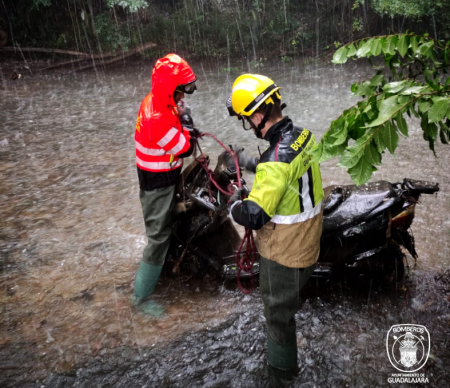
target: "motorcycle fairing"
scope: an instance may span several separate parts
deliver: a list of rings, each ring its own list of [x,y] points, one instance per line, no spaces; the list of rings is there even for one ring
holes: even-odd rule
[[[394,203],[399,200],[398,196],[402,193],[397,193],[389,182],[383,181],[369,183],[359,186],[354,185],[342,186],[330,186],[325,189],[326,197],[324,212],[323,234],[326,234],[340,229],[341,230],[354,225],[360,224],[367,219],[368,216],[374,216]]]

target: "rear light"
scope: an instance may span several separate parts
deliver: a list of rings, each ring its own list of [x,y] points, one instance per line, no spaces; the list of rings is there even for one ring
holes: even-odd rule
[[[411,225],[413,221],[415,214],[415,204],[413,204],[393,218],[392,221],[391,225],[396,228],[401,229],[408,229]]]

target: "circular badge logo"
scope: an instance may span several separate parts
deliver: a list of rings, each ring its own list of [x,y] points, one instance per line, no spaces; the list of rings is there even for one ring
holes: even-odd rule
[[[386,345],[388,357],[392,365],[398,370],[402,372],[415,372],[421,369],[426,363],[428,359],[430,351],[430,335],[426,327],[420,325],[406,324],[401,325],[395,325],[391,327],[387,334]]]

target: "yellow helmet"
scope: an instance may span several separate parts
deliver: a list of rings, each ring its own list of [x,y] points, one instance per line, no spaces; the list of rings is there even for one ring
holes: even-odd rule
[[[265,76],[256,74],[245,74],[238,77],[235,81],[232,88],[231,103],[233,111],[239,116],[251,116],[264,102],[274,104],[274,100],[271,96],[275,94],[277,98],[281,100],[281,96],[278,92],[280,88],[269,78]]]

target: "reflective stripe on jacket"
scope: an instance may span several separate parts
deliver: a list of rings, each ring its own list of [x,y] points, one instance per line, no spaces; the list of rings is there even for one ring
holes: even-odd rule
[[[152,75],[152,92],[145,97],[141,104],[136,122],[135,133],[136,161],[141,189],[146,190],[175,184],[183,163],[179,156],[187,152],[190,147],[190,136],[189,131],[183,128],[179,121],[177,108],[173,96],[176,86],[185,84],[193,81],[197,78],[185,60],[174,54],[170,54],[156,62]],[[153,175],[164,172],[163,176]]]

